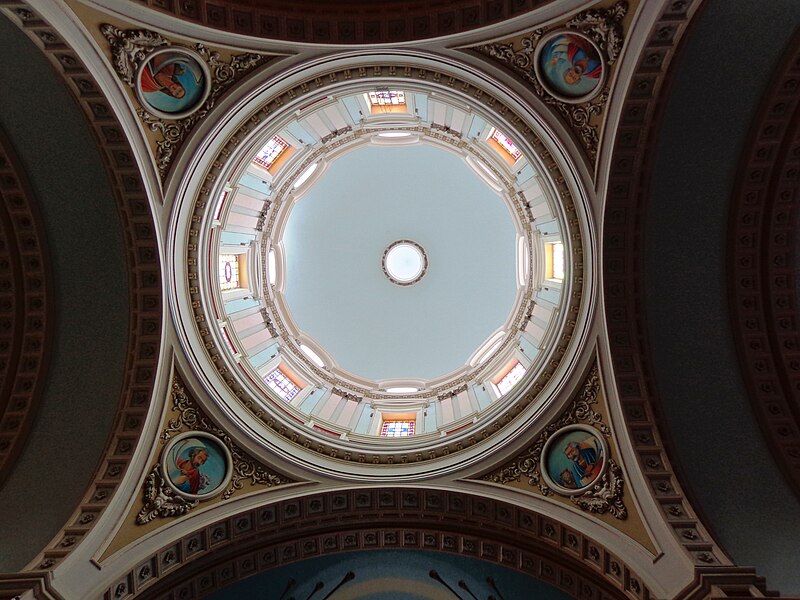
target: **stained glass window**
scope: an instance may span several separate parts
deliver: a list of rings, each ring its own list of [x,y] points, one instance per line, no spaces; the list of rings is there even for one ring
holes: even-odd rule
[[[415,425],[415,421],[384,421],[381,430],[381,436],[386,437],[408,437],[414,435]]]
[[[300,387],[285,374],[280,368],[275,368],[264,380],[270,388],[276,392],[280,397],[287,401],[289,401],[300,392]]]
[[[219,256],[219,270],[220,288],[224,291],[238,288],[240,286],[239,279],[239,255],[228,254]]]
[[[405,104],[405,95],[403,91],[395,90],[378,90],[369,92],[369,99],[372,106],[397,105]]]
[[[515,160],[521,156],[521,151],[507,136],[494,128],[490,138],[495,141]]]
[[[519,382],[526,372],[525,367],[518,361],[514,366],[496,385],[500,396],[503,396],[507,393]]]
[[[278,136],[274,136],[256,155],[253,160],[253,162],[267,169],[269,169],[283,152],[289,147],[288,143]]]

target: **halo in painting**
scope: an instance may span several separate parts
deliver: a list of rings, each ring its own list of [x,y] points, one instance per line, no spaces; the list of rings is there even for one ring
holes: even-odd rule
[[[583,492],[596,483],[604,472],[608,457],[605,442],[595,429],[582,425],[572,425],[563,428],[552,435],[543,447],[541,463],[542,474],[549,487],[563,495],[575,495]]]
[[[602,53],[596,43],[586,35],[573,30],[559,30],[544,36],[537,46],[534,58],[534,66],[537,77],[548,92],[556,98],[568,103],[577,103],[589,100],[601,91],[606,76],[607,66]]]
[[[162,118],[173,120],[185,117],[196,111],[204,103],[210,92],[211,78],[208,67],[201,57],[194,52],[184,48],[169,46],[150,53],[142,62],[137,71],[135,81],[136,94],[141,104],[151,113]]]
[[[223,491],[231,477],[233,468],[231,454],[218,438],[207,433],[193,431],[180,434],[168,443],[162,454],[162,467],[164,479],[176,494],[189,499],[204,500],[212,497]]]

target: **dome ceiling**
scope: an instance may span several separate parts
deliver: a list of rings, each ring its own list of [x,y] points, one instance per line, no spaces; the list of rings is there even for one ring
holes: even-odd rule
[[[342,369],[369,379],[432,379],[464,366],[481,344],[503,325],[514,307],[516,292],[516,232],[507,205],[460,157],[429,145],[389,147],[373,146],[358,148],[334,161],[316,183],[293,206],[282,239],[286,254],[286,302],[298,327],[328,351]],[[428,272],[418,284],[403,287],[392,284],[381,269],[381,255],[392,242],[402,239],[414,240],[424,248],[429,262]]]
[[[679,208],[662,219],[661,196],[646,187],[667,173],[664,150],[682,134],[668,106],[664,125],[655,108],[678,96],[663,87],[682,53],[674,51],[702,0],[671,0],[415,3],[397,17],[395,2],[261,4],[221,0],[121,4],[112,0],[38,1],[1,8],[50,56],[89,111],[118,193],[135,195],[130,277],[133,307],[131,337],[146,333],[151,344],[131,350],[131,404],[125,387],[114,436],[80,507],[24,573],[64,597],[195,597],[245,576],[293,564],[302,578],[296,594],[325,596],[342,581],[351,597],[407,592],[413,583],[377,590],[339,570],[347,554],[325,576],[310,557],[368,549],[369,561],[393,560],[389,549],[469,556],[529,573],[579,597],[700,599],[712,588],[723,595],[768,593],[762,580],[721,547],[674,467],[657,397],[684,398],[662,411],[672,422],[709,403],[679,387],[693,372],[665,376],[664,339],[705,349],[736,379],[718,343],[725,330],[696,343],[685,327],[652,316],[702,296],[639,298],[663,284],[655,265],[664,222],[680,221]],[[740,543],[763,513],[743,523],[728,471],[717,469],[703,479],[720,493],[712,525],[732,522]],[[791,573],[793,517],[776,521],[784,536],[750,545],[760,573],[776,547],[785,555],[776,564]],[[477,597],[510,593],[508,572],[496,588],[487,578],[444,572],[441,580]],[[675,436],[679,450],[700,422],[714,439],[715,410]],[[591,92],[570,97],[555,92],[579,75]],[[178,87],[198,93],[172,97],[182,110],[161,110],[162,95]],[[444,588],[421,560],[415,578]],[[412,250],[400,263],[386,253],[398,242]],[[713,246],[700,260],[710,268],[724,263]],[[161,306],[158,285],[164,286],[164,318],[139,316]],[[766,65],[785,36],[780,35],[762,53]],[[661,151],[651,149],[664,130],[670,130]],[[332,44],[380,42],[377,49]],[[771,581],[796,583],[773,568]],[[779,493],[770,505],[791,512]],[[3,592],[17,583],[0,577]]]
[[[215,200],[194,202],[203,241],[197,277],[203,284],[202,300],[181,313],[212,311],[214,344],[202,344],[212,361],[229,365],[224,383],[207,380],[208,390],[237,412],[242,409],[225,396],[256,398],[251,407],[268,426],[257,435],[268,444],[276,431],[318,452],[347,463],[355,450],[379,452],[378,464],[394,464],[399,448],[441,448],[418,454],[418,461],[447,457],[488,437],[506,410],[547,406],[548,387],[561,385],[566,371],[553,378],[565,353],[576,352],[581,341],[570,330],[587,325],[580,313],[583,264],[580,255],[582,216],[567,223],[565,213],[583,210],[574,180],[560,176],[552,152],[544,150],[534,121],[524,129],[486,91],[468,93],[473,83],[457,83],[458,70],[448,72],[445,86],[428,58],[406,56],[381,66],[362,56],[375,78],[344,84],[328,63],[319,68],[331,85],[312,92],[303,80],[277,101],[268,83],[237,111],[264,123],[243,126],[215,161],[220,170],[213,185],[199,190]],[[382,254],[398,239],[417,243],[429,262],[423,278],[410,286],[395,285],[381,269]],[[345,83],[354,64],[343,58]],[[318,82],[315,72],[305,71],[297,75]],[[200,151],[199,161],[211,160],[212,152]],[[176,230],[176,248],[186,233]],[[315,458],[313,468],[329,468]],[[331,468],[350,471],[352,463]],[[480,439],[469,433],[482,428]]]

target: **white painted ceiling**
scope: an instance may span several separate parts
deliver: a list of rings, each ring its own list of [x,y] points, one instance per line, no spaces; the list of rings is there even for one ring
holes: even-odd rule
[[[515,231],[511,215],[504,202],[455,154],[424,144],[411,146],[378,147],[368,146],[354,150],[333,162],[315,185],[293,207],[283,239],[287,263],[285,297],[296,324],[334,357],[340,367],[356,375],[376,380],[396,378],[433,378],[462,367],[477,347],[509,317],[515,299]],[[416,285],[401,287],[390,282],[381,269],[381,258],[387,246],[398,239],[409,239],[421,244],[428,254],[429,272]]]

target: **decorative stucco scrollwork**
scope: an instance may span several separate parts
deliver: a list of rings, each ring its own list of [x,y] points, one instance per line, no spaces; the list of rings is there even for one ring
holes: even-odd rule
[[[599,143],[598,124],[592,122],[592,118],[600,115],[609,97],[608,88],[589,101],[576,104],[569,103],[553,96],[544,86],[537,75],[535,67],[535,59],[537,47],[544,36],[558,28],[539,28],[529,33],[517,42],[483,44],[473,49],[505,65],[521,76],[531,85],[535,94],[559,113],[576,133],[585,150],[593,160],[596,157]],[[613,65],[620,55],[624,40],[622,21],[628,11],[628,2],[621,0],[609,9],[592,9],[581,12],[565,24],[566,28],[580,32],[591,38],[597,45],[607,65]]]
[[[601,48],[605,53],[608,64],[613,64],[620,55],[624,41],[624,31],[622,25],[622,21],[628,10],[628,4],[625,0],[621,0],[609,9],[590,9],[582,12],[568,22],[566,27],[576,29],[591,37]]]
[[[143,493],[145,504],[136,517],[137,524],[143,525],[159,517],[172,517],[185,515],[200,502],[196,500],[188,500],[176,495],[167,485],[161,472],[161,464],[156,464],[146,478]]]
[[[547,441],[566,426],[579,423],[588,425],[600,432],[607,438],[611,438],[611,430],[603,421],[601,415],[591,406],[597,403],[597,398],[601,384],[596,364],[591,370],[582,388],[565,413],[558,419],[547,426],[544,430],[524,452],[499,469],[483,476],[483,480],[495,483],[504,484],[527,477],[528,484],[535,487],[546,497],[554,492],[541,475],[542,454]],[[608,513],[619,519],[627,519],[627,510],[622,499],[624,482],[620,466],[608,456],[608,467],[596,483],[583,493],[570,496],[570,500],[583,510],[594,513]]]
[[[160,442],[164,444],[178,434],[189,431],[197,431],[209,433],[220,441],[230,453],[233,460],[233,472],[230,482],[221,496],[222,501],[229,499],[235,492],[243,489],[245,484],[272,487],[295,482],[290,479],[274,472],[258,462],[232,441],[231,437],[204,414],[188,394],[181,380],[175,375],[171,390],[172,410],[178,416],[169,419],[160,436]],[[189,512],[199,502],[182,498],[173,492],[164,480],[160,464],[156,464],[146,479],[143,491],[144,506],[137,515],[136,522],[142,526],[157,517],[170,517],[181,516]]]
[[[223,60],[220,53],[197,42],[190,47],[206,64],[211,74],[210,91],[199,109],[186,117],[173,120],[156,116],[141,107],[136,110],[138,116],[150,130],[159,133],[161,138],[157,141],[156,163],[161,179],[165,179],[171,164],[184,139],[199,121],[206,116],[215,105],[220,96],[242,75],[267,62],[270,57],[252,53],[233,55],[228,62]],[[134,89],[136,85],[135,78],[139,68],[152,51],[174,45],[160,34],[146,30],[124,30],[109,24],[103,24],[100,29],[112,49],[114,68],[124,83]]]

